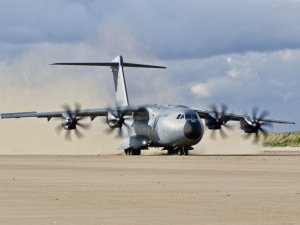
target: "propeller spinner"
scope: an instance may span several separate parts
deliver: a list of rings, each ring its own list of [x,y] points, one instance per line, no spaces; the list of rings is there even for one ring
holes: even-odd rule
[[[104,131],[109,134],[111,134],[116,128],[117,130],[117,137],[123,137],[125,136],[125,132],[124,127],[129,128],[129,125],[127,121],[130,117],[126,116],[126,111],[120,109],[120,107],[115,108],[109,107],[110,109],[106,117],[105,123],[108,124],[109,128],[108,128]]]
[[[62,107],[64,111],[62,115],[62,120],[61,124],[56,127],[56,132],[59,133],[64,129],[66,130],[65,139],[69,141],[71,141],[72,140],[71,135],[72,130],[73,130],[77,138],[81,138],[85,136],[78,130],[78,126],[79,127],[85,130],[86,130],[90,128],[90,125],[88,124],[84,124],[81,122],[80,121],[85,118],[83,117],[79,117],[78,115],[80,111],[81,107],[80,104],[76,103],[75,104],[75,110],[71,110],[71,108],[68,104],[64,104]]]
[[[252,118],[250,117],[246,114],[245,118],[241,122],[241,129],[243,129],[246,134],[245,138],[248,139],[252,134],[256,135],[254,137],[254,143],[258,143],[258,142],[260,138],[260,132],[265,138],[267,135],[267,129],[266,131],[265,127],[272,127],[272,123],[263,121],[269,114],[269,112],[265,110],[262,111],[258,117],[258,111],[259,111],[258,107],[254,107],[252,110]]]
[[[228,107],[224,104],[221,105],[221,110],[219,111],[216,105],[214,105],[214,104],[210,106],[211,111],[211,115],[206,119],[205,123],[207,127],[211,130],[212,130],[211,133],[210,138],[215,139],[216,135],[216,130],[219,130],[222,138],[226,138],[227,136],[225,132],[222,128],[223,126],[228,129],[231,130],[232,128],[231,126],[227,124],[228,118],[227,120],[226,115],[227,109]]]

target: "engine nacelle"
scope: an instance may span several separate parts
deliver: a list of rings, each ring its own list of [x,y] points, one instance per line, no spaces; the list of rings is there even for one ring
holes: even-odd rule
[[[122,124],[120,121],[120,118],[118,118],[115,116],[110,112],[108,112],[106,118],[106,122],[110,128],[120,128]]]
[[[123,139],[122,143],[122,147],[124,150],[129,149],[147,149],[150,141],[148,137],[143,135],[135,135],[137,136],[132,136],[128,138]]]
[[[71,130],[76,129],[77,122],[76,118],[73,118],[66,114],[63,114],[61,120],[63,122],[61,122],[64,129],[67,130]]]
[[[240,127],[244,132],[249,134],[252,133],[257,133],[259,129],[261,126],[261,124],[257,121],[250,121],[248,118],[244,117],[240,122]]]
[[[205,125],[209,128],[207,129],[214,130],[221,129],[221,126],[225,124],[224,123],[222,120],[217,120],[213,117],[212,116],[208,116],[205,120]]]

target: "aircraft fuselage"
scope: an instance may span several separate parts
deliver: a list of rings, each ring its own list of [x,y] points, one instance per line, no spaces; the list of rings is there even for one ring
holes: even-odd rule
[[[123,144],[124,150],[128,146],[138,149],[140,148],[144,149],[148,147],[160,147],[173,148],[186,146],[189,147],[199,143],[202,138],[204,130],[202,122],[198,115],[194,110],[181,106],[169,106],[147,105],[139,112],[133,114],[129,132],[129,138],[124,140]]]

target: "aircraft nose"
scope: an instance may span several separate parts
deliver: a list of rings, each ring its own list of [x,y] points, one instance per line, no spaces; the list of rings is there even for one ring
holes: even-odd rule
[[[201,137],[202,133],[202,128],[200,123],[197,119],[196,121],[186,121],[184,128],[184,134],[187,138],[192,139],[199,139],[197,138]]]

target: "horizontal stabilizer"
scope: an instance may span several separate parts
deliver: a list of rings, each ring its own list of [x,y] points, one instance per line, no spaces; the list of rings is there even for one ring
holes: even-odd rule
[[[50,65],[67,65],[84,66],[106,66],[115,67],[119,66],[119,62],[105,62],[101,63],[54,63]],[[121,65],[124,67],[132,67],[149,68],[153,68],[166,69],[166,67],[162,66],[149,65],[141,64],[127,63],[125,62]]]
[[[2,119],[13,118],[31,117],[35,117],[37,113],[35,112],[20,112],[16,113],[8,113],[0,114],[0,118]]]

